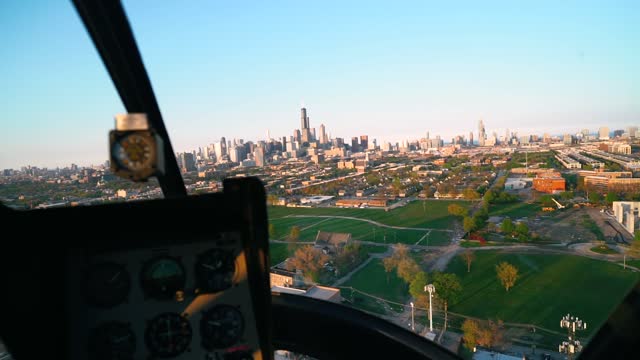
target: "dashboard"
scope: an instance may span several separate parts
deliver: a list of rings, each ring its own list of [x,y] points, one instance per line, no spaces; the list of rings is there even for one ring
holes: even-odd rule
[[[65,301],[72,316],[69,322],[68,339],[72,339],[72,359],[253,359],[260,349],[247,277],[246,257],[241,245],[241,234],[237,232],[221,232],[202,239],[184,244],[121,251],[76,253],[68,257],[66,272],[68,286]]]

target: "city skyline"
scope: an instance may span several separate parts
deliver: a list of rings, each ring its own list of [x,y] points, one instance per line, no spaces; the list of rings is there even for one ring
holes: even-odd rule
[[[298,110],[303,102],[309,110],[312,129],[324,124],[329,135],[347,139],[365,134],[381,143],[422,137],[427,131],[446,140],[475,129],[482,118],[489,134],[510,129],[519,133],[564,133],[607,126],[612,130],[640,124],[640,74],[634,69],[640,58],[635,42],[640,35],[640,25],[632,19],[640,4],[633,2],[597,2],[514,4],[448,4],[409,2],[394,5],[376,2],[304,4],[286,2],[275,5],[256,3],[245,6],[224,3],[162,4],[152,7],[133,1],[124,3],[176,152],[197,148],[222,137],[261,140],[268,129],[274,138],[289,135],[299,122]],[[95,50],[70,3],[51,8],[31,1],[2,5],[0,30],[7,35],[6,55],[1,59],[0,73],[6,85],[0,90],[6,126],[1,135],[0,167],[101,163],[107,156],[107,132],[113,128],[113,116],[125,111]]]

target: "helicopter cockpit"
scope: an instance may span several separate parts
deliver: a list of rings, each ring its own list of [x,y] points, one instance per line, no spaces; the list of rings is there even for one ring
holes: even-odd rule
[[[125,12],[119,1],[73,0],[74,5],[117,90],[127,112],[117,116],[115,129],[110,136],[110,155],[113,172],[134,182],[156,177],[165,199],[19,212],[0,205],[5,240],[0,255],[0,336],[15,359],[192,359],[219,360],[272,359],[276,350],[286,350],[321,359],[458,359],[457,355],[435,343],[406,329],[364,312],[337,304],[285,293],[272,293],[269,274],[271,266],[265,188],[256,177],[226,178],[221,193],[188,196],[157,101]],[[632,351],[637,334],[640,309],[637,285],[581,354],[581,359],[599,358]],[[50,237],[50,229],[62,227],[70,230],[65,237]]]

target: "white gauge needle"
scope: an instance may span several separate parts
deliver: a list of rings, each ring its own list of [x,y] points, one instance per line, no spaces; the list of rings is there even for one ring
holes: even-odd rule
[[[116,273],[109,281],[109,283],[112,283],[117,279],[121,272],[120,271]]]
[[[208,321],[209,324],[215,326],[220,326],[221,324],[220,322],[216,321]]]
[[[202,266],[208,269],[212,270],[216,270],[216,268],[210,265],[206,264],[203,263]]]

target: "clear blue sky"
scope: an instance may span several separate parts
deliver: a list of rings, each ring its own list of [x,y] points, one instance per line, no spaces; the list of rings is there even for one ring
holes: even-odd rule
[[[428,131],[448,139],[455,134],[477,133],[477,121],[483,118],[489,132],[508,128],[524,133],[564,132],[609,125],[611,129],[640,124],[640,1],[532,1],[525,5],[520,1],[408,1],[157,1],[137,0],[124,2],[176,150],[183,151],[214,142],[222,136],[253,140],[265,138],[268,128],[273,136],[290,135],[299,124],[299,109],[302,102],[308,108],[313,128],[323,122],[332,136],[347,137],[364,134],[383,140],[415,139]],[[71,3],[14,0],[0,2],[0,80],[0,106],[3,122],[0,138],[0,169],[24,165],[49,166],[100,163],[107,158],[107,131],[113,127],[113,115],[124,109]]]

